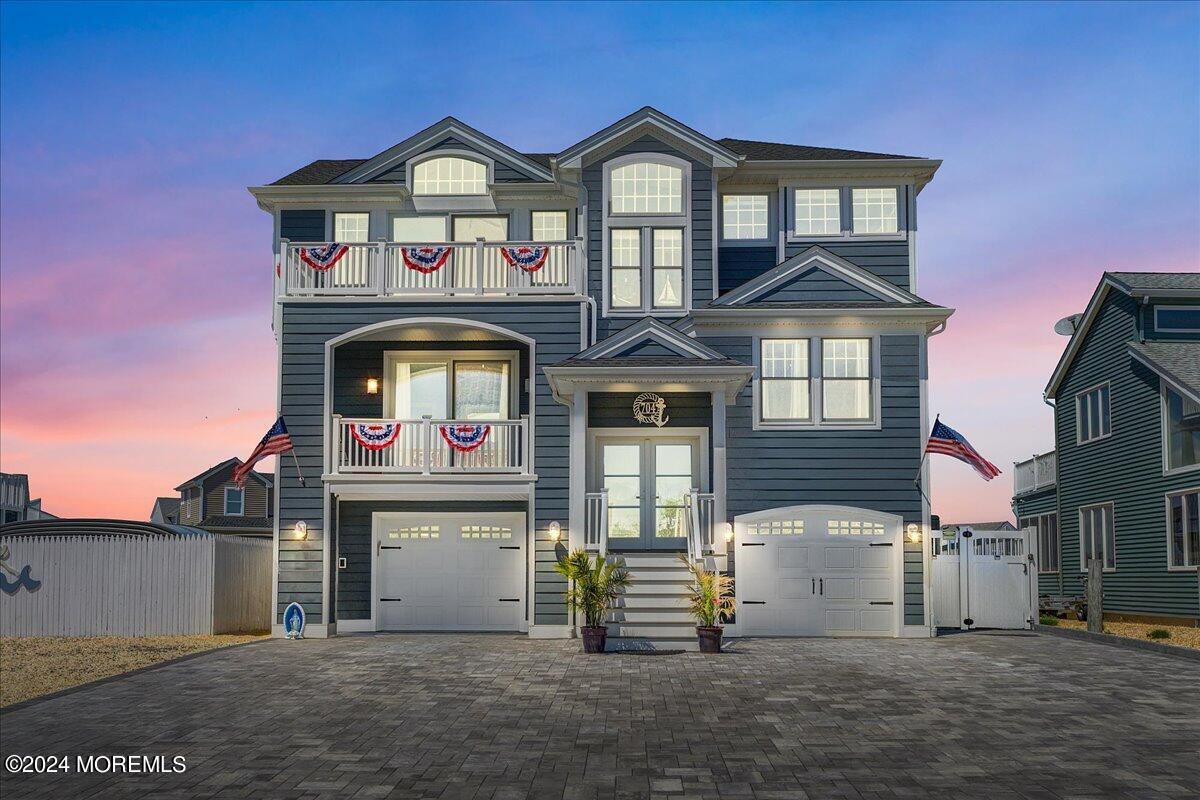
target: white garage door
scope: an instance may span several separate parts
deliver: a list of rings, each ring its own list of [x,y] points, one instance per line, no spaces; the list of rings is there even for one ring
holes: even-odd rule
[[[374,515],[375,562],[374,573],[376,630],[428,630],[517,631],[525,616],[526,532],[524,513],[475,513],[431,514],[407,513],[378,513]]]
[[[855,508],[824,506],[797,506],[744,515],[735,519],[735,589],[737,597],[737,630],[739,635],[861,636],[898,636],[901,610],[902,563],[901,520],[894,516]]]

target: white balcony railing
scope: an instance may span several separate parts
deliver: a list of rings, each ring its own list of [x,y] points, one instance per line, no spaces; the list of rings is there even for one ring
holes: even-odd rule
[[[1051,452],[1036,456],[1023,462],[1016,463],[1014,467],[1014,496],[1031,492],[1055,485],[1056,481],[1056,451]]]
[[[689,560],[699,560],[705,553],[712,553],[715,548],[715,498],[713,493],[701,493],[693,489],[685,498],[685,521]]]
[[[431,295],[517,295],[578,294],[585,285],[582,240],[551,242],[487,242],[481,239],[471,243],[400,244],[389,242],[343,244],[325,243],[296,243],[282,240],[276,280],[276,296],[291,297],[359,296],[404,297]]]
[[[494,473],[529,474],[530,432],[527,416],[514,420],[434,420],[428,417],[414,420],[368,419],[352,419],[334,415],[333,420],[331,465],[334,474],[403,474]],[[469,441],[473,436],[483,438],[477,445]],[[475,430],[474,426],[483,426],[483,431]],[[461,426],[473,427],[464,431]]]

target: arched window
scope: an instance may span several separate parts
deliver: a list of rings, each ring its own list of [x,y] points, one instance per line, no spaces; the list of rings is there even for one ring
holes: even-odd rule
[[[487,166],[481,162],[454,156],[444,156],[425,160],[413,166],[413,195],[478,195],[487,193]]]
[[[681,214],[683,210],[682,192],[683,170],[679,167],[661,163],[647,161],[631,163],[612,169],[610,179],[610,194],[611,214]]]

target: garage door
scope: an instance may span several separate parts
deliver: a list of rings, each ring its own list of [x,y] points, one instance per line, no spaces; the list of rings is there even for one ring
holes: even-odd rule
[[[525,618],[526,532],[524,513],[456,513],[452,514],[378,513],[374,515],[375,562],[375,621],[378,630],[428,630],[517,631]]]
[[[897,517],[857,508],[822,506],[797,506],[744,515],[735,519],[735,580],[737,600],[737,632],[741,635],[860,636],[898,636],[902,579],[901,520]]]

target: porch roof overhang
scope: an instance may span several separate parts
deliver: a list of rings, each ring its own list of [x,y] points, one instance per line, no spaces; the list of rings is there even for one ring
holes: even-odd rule
[[[555,399],[569,405],[576,392],[620,392],[643,391],[676,392],[705,392],[722,391],[728,403],[734,403],[737,396],[749,381],[753,373],[753,367],[730,360],[723,360],[719,363],[698,359],[678,359],[679,363],[667,364],[668,359],[655,359],[652,364],[640,363],[633,359],[607,359],[598,362],[576,363],[567,362],[544,368]]]

